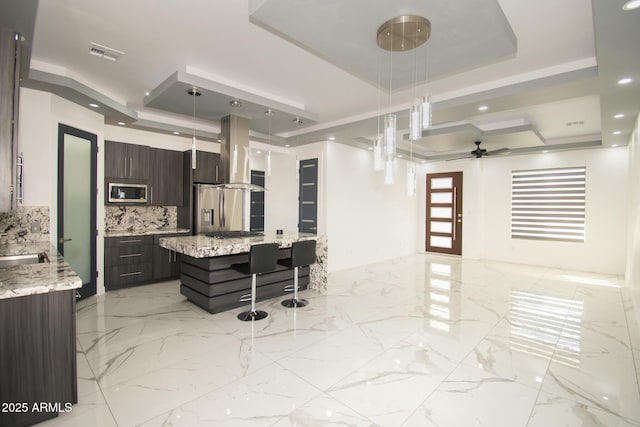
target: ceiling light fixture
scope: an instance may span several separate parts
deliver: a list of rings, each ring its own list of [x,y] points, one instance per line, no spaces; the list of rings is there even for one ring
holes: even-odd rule
[[[146,93],[145,91],[145,96],[149,96],[150,94],[151,93],[147,91]]]
[[[230,101],[230,106],[236,108],[240,108],[242,105],[243,104],[239,101],[234,99],[235,100]]]
[[[93,108],[98,108],[99,106],[100,105],[93,103],[91,103],[89,104],[88,105]]]
[[[620,135],[622,132],[618,130],[616,131],[615,132],[614,130],[613,135]]]
[[[329,137],[330,142],[331,141],[335,141],[335,137]]]
[[[266,110],[264,114],[267,116],[268,120],[268,144],[271,144],[271,120],[275,115],[275,113],[270,108]],[[271,176],[271,151],[269,150],[266,155],[266,174],[267,176]]]
[[[389,52],[389,112],[384,117],[384,124],[382,136],[382,151],[386,159],[384,163],[385,175],[385,184],[393,184],[393,159],[396,155],[397,145],[397,117],[392,111],[393,75],[393,53],[416,49],[422,45],[429,39],[431,32],[431,24],[429,20],[423,17],[414,15],[403,15],[391,19],[382,24],[377,31],[376,40],[379,47]],[[418,100],[416,95],[416,102],[410,107],[409,116],[409,138],[411,146],[410,163],[407,170],[407,185],[408,193],[411,194],[412,182],[415,182],[415,167],[412,156],[412,142],[422,137],[422,130],[430,125],[430,119],[424,120],[424,116],[430,117],[430,105],[428,96]],[[377,138],[374,142],[374,170],[379,167],[380,160],[377,152],[379,145]],[[416,51],[414,51],[414,91],[417,92],[418,78]]]
[[[484,105],[482,105],[478,107],[478,111],[486,111],[488,110],[488,106]]]
[[[632,78],[626,77],[621,79],[616,82],[620,85],[625,85],[630,83],[634,80]]]
[[[196,170],[196,158],[197,148],[195,132],[196,112],[196,98],[203,94],[195,87],[194,87],[187,90],[187,92],[193,99],[193,124],[192,143],[191,152],[192,150],[191,157],[192,169]]]
[[[125,126],[127,124],[124,122],[117,122],[117,124],[121,126]]]
[[[177,131],[175,131],[171,132],[175,135],[179,135],[181,133]]]
[[[622,113],[621,113],[614,115],[615,120],[616,119],[623,118],[626,116]]]
[[[613,144],[612,146],[613,148],[618,147],[618,144]]]
[[[625,11],[629,11],[634,10],[640,7],[640,0],[628,0],[622,7],[622,9]]]

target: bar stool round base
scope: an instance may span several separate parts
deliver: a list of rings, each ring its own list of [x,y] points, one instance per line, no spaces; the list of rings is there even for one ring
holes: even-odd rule
[[[288,299],[281,302],[281,305],[285,307],[291,308],[292,307],[303,307],[307,305],[308,305],[308,301],[304,299],[299,299],[291,298],[293,299]]]
[[[237,317],[239,320],[246,321],[260,320],[265,318],[268,317],[268,313],[264,311],[260,310],[255,310],[257,311],[247,311],[240,313]]]

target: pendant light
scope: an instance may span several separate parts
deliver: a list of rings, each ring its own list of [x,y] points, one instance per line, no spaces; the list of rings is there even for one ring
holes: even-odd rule
[[[385,165],[384,161],[382,141],[380,137],[377,135],[373,142],[374,167],[374,171],[379,171],[384,170]]]
[[[194,125],[192,135],[191,158],[192,169],[196,170],[196,158],[197,148],[195,132],[196,112],[196,98],[203,94],[195,87],[186,90],[188,94],[193,97],[193,123]]]
[[[267,109],[264,114],[268,117],[268,143],[270,146],[271,142],[271,119],[275,114],[269,107],[268,111]],[[269,150],[266,154],[266,174],[267,176],[271,176],[271,151]]]
[[[421,105],[421,111],[422,129],[424,130],[428,129],[431,125],[431,104],[429,96],[424,96],[423,101]]]

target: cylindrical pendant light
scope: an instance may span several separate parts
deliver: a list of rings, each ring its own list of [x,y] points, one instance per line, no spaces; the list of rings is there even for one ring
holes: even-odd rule
[[[267,176],[271,176],[271,151],[268,151],[266,157],[266,174]]]
[[[407,196],[414,196],[416,193],[416,169],[415,164],[412,160],[407,163]]]
[[[431,104],[429,96],[425,96],[421,105],[421,121],[422,129],[427,130],[431,125]]]
[[[394,156],[396,153],[396,114],[387,114],[384,118],[384,131],[383,135],[384,143],[384,152],[386,156]]]
[[[420,139],[422,136],[422,127],[421,106],[420,104],[416,104],[411,107],[410,112],[409,137],[409,139],[414,141]]]
[[[388,185],[393,184],[394,182],[393,158],[392,156],[387,156],[386,158],[384,183]]]
[[[374,170],[379,171],[384,170],[384,160],[382,142],[381,137],[374,138],[373,146],[374,166]]]

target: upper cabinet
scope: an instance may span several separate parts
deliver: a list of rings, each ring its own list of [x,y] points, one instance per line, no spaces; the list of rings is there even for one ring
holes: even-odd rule
[[[153,148],[150,148],[149,153],[150,167],[149,192],[149,205],[172,206],[183,206],[183,156],[181,152],[177,151]]]
[[[105,141],[105,177],[110,178],[137,179],[144,180],[149,179],[149,147],[145,146],[109,141]]]
[[[194,170],[193,181],[195,183],[200,183],[217,184],[221,182],[220,170],[219,169],[220,155],[221,154],[201,151],[197,151],[196,156],[196,169]]]

